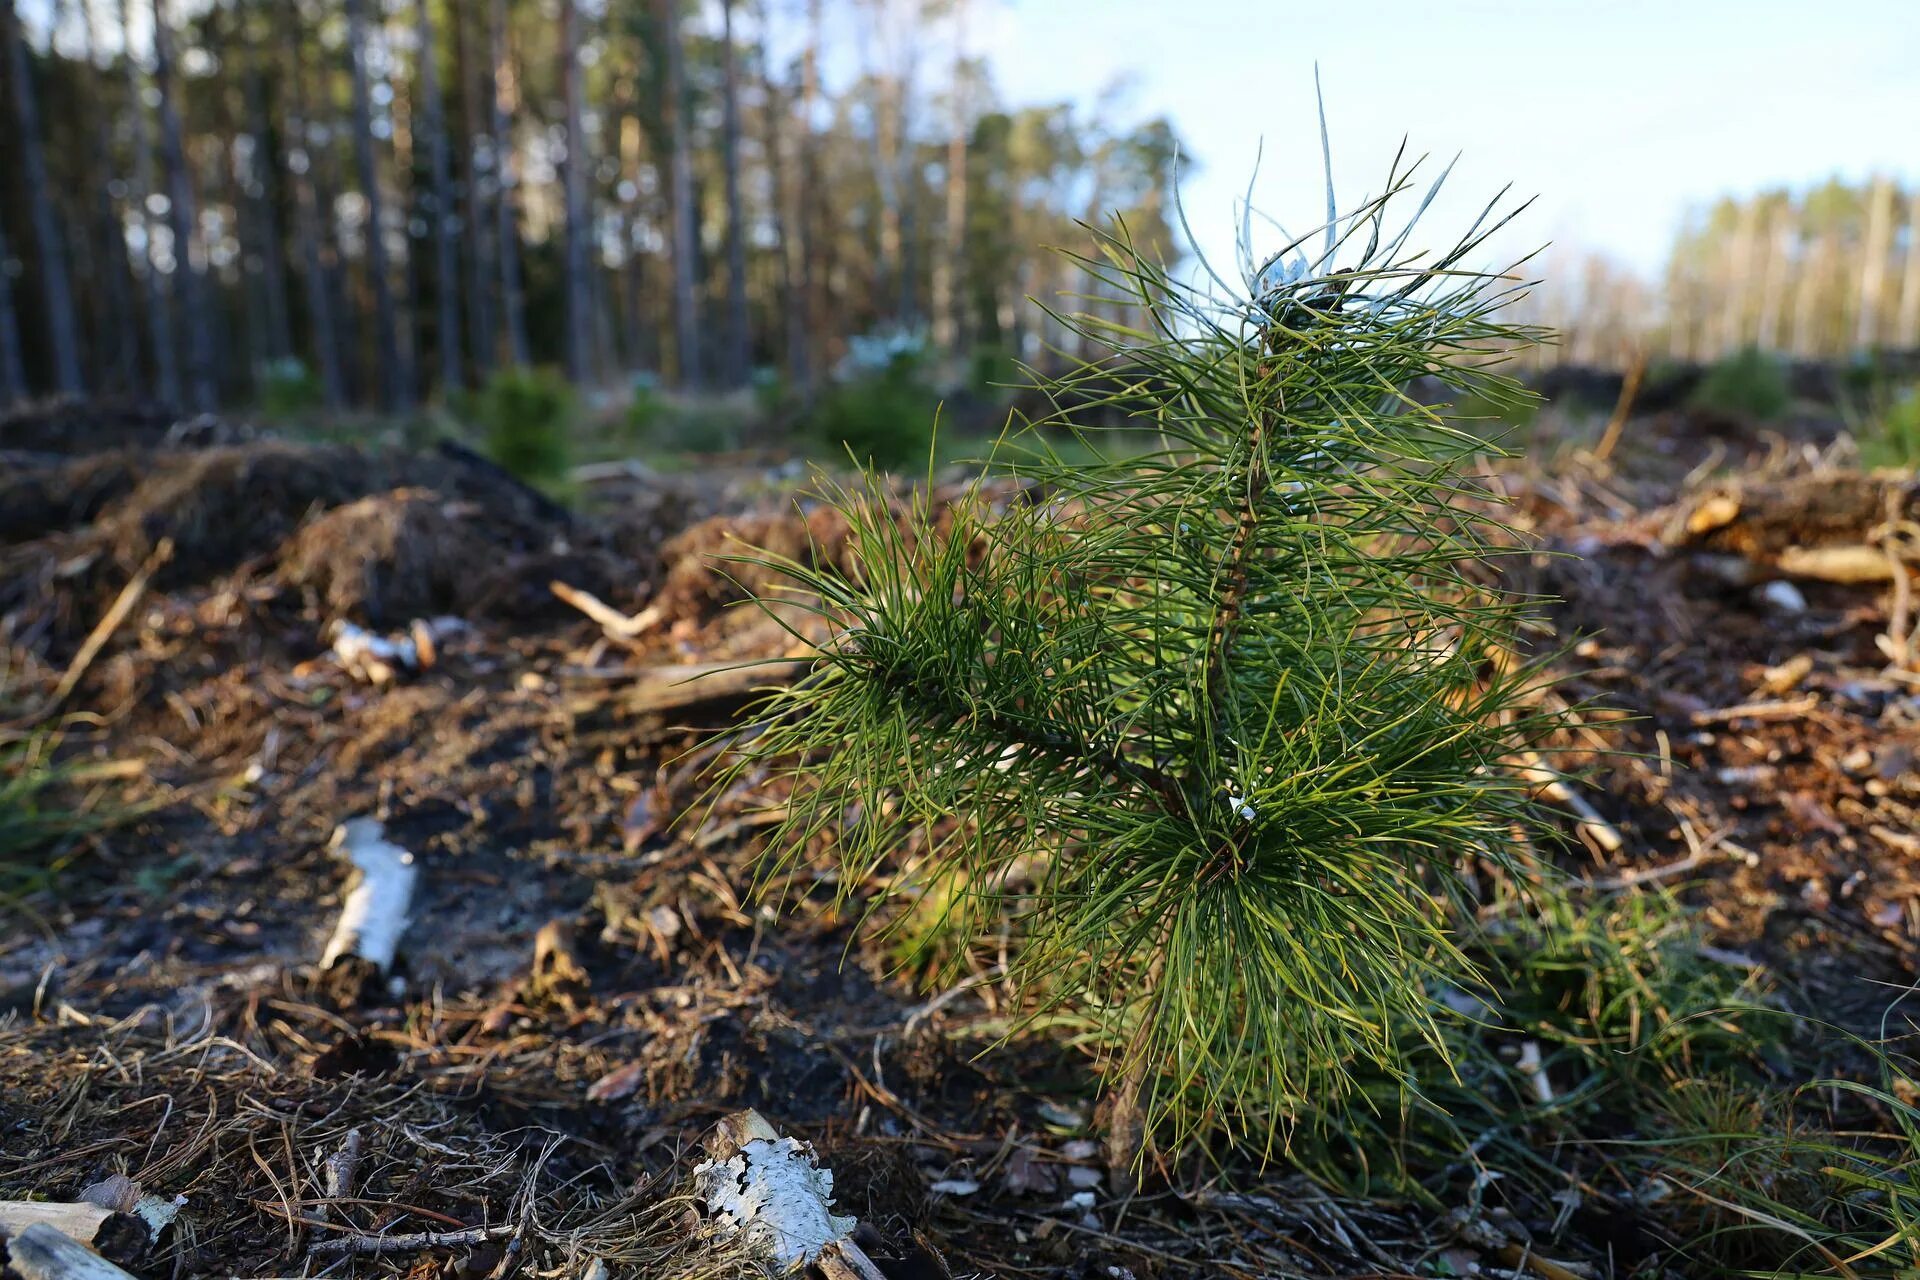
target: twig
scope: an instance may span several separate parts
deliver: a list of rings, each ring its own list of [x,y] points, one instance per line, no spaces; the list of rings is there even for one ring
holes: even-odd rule
[[[325,1166],[325,1191],[328,1201],[340,1201],[348,1198],[351,1194],[355,1177],[362,1153],[362,1131],[357,1127],[348,1131],[340,1150],[328,1157]]]
[[[549,585],[554,595],[598,624],[612,638],[623,641],[637,638],[658,624],[664,616],[656,606],[650,606],[631,616],[625,615],[588,592],[554,579]]]
[[[1539,788],[1542,794],[1573,811],[1577,819],[1576,830],[1598,854],[1612,855],[1624,849],[1624,839],[1616,828],[1597,812],[1589,802],[1569,785],[1563,775],[1548,767],[1535,752],[1528,751],[1521,758],[1521,776]]]
[[[355,1234],[315,1243],[308,1248],[309,1255],[374,1255],[395,1252],[409,1252],[427,1249],[476,1245],[514,1234],[519,1228],[507,1223],[445,1232],[425,1232],[388,1236]]]
[[[1690,721],[1697,727],[1739,720],[1776,721],[1799,719],[1818,707],[1819,699],[1816,694],[1809,694],[1801,698],[1788,700],[1760,700],[1717,709],[1705,710],[1693,713]]]
[[[1607,461],[1617,444],[1632,408],[1644,375],[1647,361],[1643,350],[1636,350],[1624,378],[1620,394],[1600,440],[1593,451],[1592,457],[1597,462]]]
[[[41,719],[62,705],[71,694],[106,644],[124,623],[145,593],[154,575],[175,554],[172,538],[162,538],[148,557],[120,591],[112,604],[85,639],[48,699],[20,721],[28,723]]]

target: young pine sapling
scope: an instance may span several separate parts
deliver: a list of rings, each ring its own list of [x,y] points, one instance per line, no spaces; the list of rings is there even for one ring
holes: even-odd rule
[[[1472,867],[1517,865],[1530,802],[1512,757],[1542,726],[1522,670],[1507,659],[1518,606],[1495,590],[1481,562],[1500,548],[1488,501],[1461,464],[1486,448],[1408,393],[1416,379],[1511,395],[1486,358],[1530,336],[1495,316],[1516,288],[1467,264],[1503,219],[1490,209],[1450,250],[1430,258],[1407,248],[1431,190],[1404,226],[1388,225],[1412,185],[1397,162],[1383,195],[1314,233],[1258,265],[1242,246],[1244,288],[1228,300],[1174,277],[1115,228],[1081,264],[1101,291],[1129,299],[1138,327],[1095,316],[1058,317],[1102,354],[1044,385],[1063,409],[994,460],[1031,484],[1011,503],[987,480],[938,510],[924,492],[905,507],[879,479],[820,487],[852,527],[842,569],[783,566],[832,635],[809,678],[770,697],[732,768],[786,773],[792,792],[768,846],[770,878],[824,840],[838,850],[841,893],[940,881],[944,932],[960,946],[1006,927],[1016,939],[1008,974],[1029,1010],[1081,1022],[1107,1057],[1109,1156],[1131,1162],[1149,1143],[1214,1136],[1269,1152],[1300,1112],[1336,1104],[1359,1072],[1400,1072],[1412,1055],[1444,1051],[1433,1011],[1436,986],[1472,975],[1453,925],[1468,905]],[[1117,411],[1160,442],[1145,452],[1084,455],[1097,432],[1076,424]]]

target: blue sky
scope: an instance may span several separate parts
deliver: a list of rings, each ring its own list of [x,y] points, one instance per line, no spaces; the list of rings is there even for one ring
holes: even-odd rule
[[[1324,83],[1341,204],[1375,190],[1402,136],[1442,164],[1458,150],[1451,205],[1436,205],[1434,231],[1449,229],[1507,180],[1538,201],[1501,249],[1518,253],[1550,240],[1563,249],[1600,249],[1641,272],[1655,272],[1687,211],[1723,194],[1881,172],[1920,182],[1920,0],[1835,0],[1819,4],[1763,0],[1388,0],[1302,4],[1287,0],[974,0],[981,12],[973,44],[991,59],[1001,92],[1009,101],[1092,100],[1119,75],[1133,78],[1130,112],[1170,115],[1201,163],[1183,184],[1184,201],[1206,253],[1232,261],[1232,213],[1265,142],[1254,203],[1297,230],[1314,225],[1323,200],[1312,79],[1316,59]]]

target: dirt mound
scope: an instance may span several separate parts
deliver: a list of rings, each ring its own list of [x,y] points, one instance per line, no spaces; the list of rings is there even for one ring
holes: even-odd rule
[[[281,555],[280,577],[287,585],[313,594],[327,619],[343,618],[377,627],[400,625],[414,617],[456,610],[476,567],[486,565],[492,548],[475,520],[472,505],[452,503],[432,490],[405,488],[363,498],[333,509],[306,523],[286,545]]]
[[[51,466],[21,466],[7,471],[0,463],[0,544],[16,543],[88,523],[135,488],[143,470],[143,456],[136,451],[116,450],[102,454],[66,460]]]
[[[131,400],[54,397],[22,405],[0,413],[0,451],[36,454],[79,455],[123,448],[155,447],[164,443],[180,418],[171,408]]]
[[[51,637],[57,649],[77,639],[164,542],[172,548],[150,585],[159,592],[206,586],[257,569],[279,567],[278,585],[305,591],[327,616],[386,626],[426,612],[490,608],[514,617],[536,616],[558,608],[545,586],[553,575],[602,588],[612,576],[605,561],[617,554],[602,534],[577,529],[573,514],[465,447],[448,441],[429,454],[261,439],[197,447],[179,429],[167,429],[164,441],[79,457],[25,453],[0,466],[0,611],[17,635]],[[216,420],[192,423],[194,439],[224,440],[236,432]],[[110,436],[113,417],[96,411],[70,417]],[[36,440],[58,432],[41,422]]]
[[[351,501],[368,491],[375,467],[357,449],[266,442],[186,453],[145,478],[94,527],[98,549],[107,553],[122,577],[147,559],[164,538],[172,541],[175,553],[158,578],[162,587],[205,581],[251,558],[272,552],[312,511]]]
[[[776,594],[786,575],[760,561],[790,560],[807,566],[839,564],[845,552],[848,530],[846,517],[830,507],[818,506],[803,514],[792,511],[761,511],[738,516],[719,516],[704,520],[665,542],[659,554],[666,571],[652,605],[662,616],[676,621],[708,618],[726,606],[746,599]]]

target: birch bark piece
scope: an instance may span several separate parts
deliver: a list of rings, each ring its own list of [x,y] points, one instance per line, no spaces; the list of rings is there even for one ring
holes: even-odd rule
[[[130,1273],[78,1243],[47,1222],[39,1222],[27,1227],[7,1240],[8,1269],[25,1280],[136,1280]]]
[[[358,873],[321,959],[321,970],[331,969],[348,957],[359,957],[382,974],[391,969],[406,922],[419,872],[412,853],[385,839],[383,824],[372,818],[355,818],[343,823],[334,836],[335,853],[350,860]]]
[[[758,1113],[749,1109],[723,1118],[706,1145],[714,1157],[695,1167],[695,1191],[715,1219],[737,1229],[784,1268],[814,1264],[831,1280],[884,1280],[884,1276],[850,1237],[857,1219],[832,1213],[832,1172],[818,1166],[814,1148],[796,1138],[782,1136]]]

